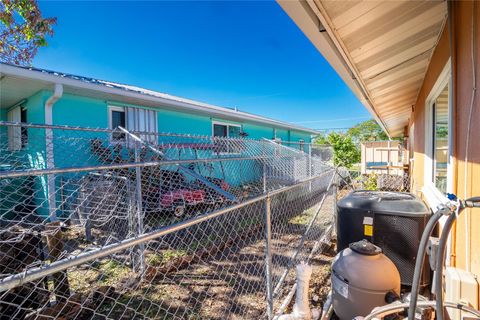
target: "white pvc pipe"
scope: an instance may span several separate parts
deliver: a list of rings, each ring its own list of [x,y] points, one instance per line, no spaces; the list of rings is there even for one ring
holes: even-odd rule
[[[297,286],[295,303],[293,307],[293,315],[298,318],[303,319],[311,319],[311,311],[309,307],[308,296],[308,292],[310,279],[312,274],[312,267],[303,262],[296,266],[297,278]]]
[[[63,93],[63,85],[59,84],[55,84],[53,95],[49,97],[45,104],[45,124],[49,125],[53,124],[53,105],[62,97]],[[57,220],[56,213],[55,185],[55,175],[51,174],[47,176],[47,190],[49,209],[49,217],[51,221]],[[45,129],[46,157],[47,169],[51,169],[54,168],[54,161],[53,138],[53,134],[52,129]]]
[[[282,315],[277,318],[279,320],[311,320],[318,319],[320,315],[319,310],[314,309],[310,309],[308,295],[309,285],[312,273],[312,267],[304,262],[301,262],[296,268],[297,275],[296,282],[296,292],[295,303],[291,314]]]
[[[321,320],[329,320],[333,312],[332,295],[332,291],[330,290],[324,303],[321,316]]]

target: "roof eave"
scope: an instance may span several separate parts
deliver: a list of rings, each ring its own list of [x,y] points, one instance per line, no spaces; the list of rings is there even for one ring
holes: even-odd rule
[[[302,31],[352,91],[359,100],[391,139],[391,135],[382,119],[369,98],[367,92],[362,86],[356,71],[341,52],[342,49],[337,46],[334,41],[335,37],[326,22],[327,20],[320,11],[314,12],[307,1],[276,0],[277,2]]]
[[[82,81],[41,72],[13,66],[5,64],[0,64],[0,74],[3,75],[29,79],[47,82],[53,85],[57,83],[75,88],[94,91],[146,101],[152,102],[162,106],[179,108],[180,109],[194,111],[201,113],[206,113],[249,121],[262,124],[267,124],[278,127],[308,133],[314,135],[320,135],[318,131],[311,129],[297,126],[287,123],[239,111],[231,110],[221,107],[209,105],[191,100],[180,98],[182,101],[154,96],[137,92],[120,89]]]

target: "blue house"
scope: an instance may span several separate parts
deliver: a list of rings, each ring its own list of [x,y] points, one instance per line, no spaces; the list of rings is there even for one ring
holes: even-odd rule
[[[133,86],[68,74],[39,69],[0,64],[0,120],[19,122],[103,128],[112,128],[122,125],[134,131],[169,132],[174,133],[236,137],[243,134],[252,139],[268,138],[291,142],[310,142],[317,131],[268,118],[232,109],[212,105],[170,95]]]
[[[0,121],[111,129],[121,126],[132,132],[143,132],[148,137],[160,137],[161,133],[169,133],[232,138],[265,139],[287,142],[296,142],[299,148],[305,148],[304,143],[310,143],[317,131],[264,117],[232,109],[212,105],[128,85],[45,70],[0,64]],[[0,137],[5,140],[0,142],[0,170],[33,169],[42,169],[54,167],[75,167],[95,164],[95,157],[91,157],[91,146],[86,144],[82,146],[77,143],[74,148],[63,148],[53,140],[50,158],[46,129],[38,130],[9,127],[0,125]],[[42,176],[33,179],[30,183],[35,186],[35,207],[56,207],[55,202],[59,203],[58,194],[50,200],[48,191],[58,187],[61,182],[58,178]],[[7,212],[11,207],[5,192],[0,192],[0,200]],[[253,179],[256,173],[250,171],[241,174],[243,180]],[[122,133],[110,135],[110,142],[124,139]],[[10,188],[21,187],[24,182],[10,185]],[[62,134],[65,139],[72,133],[65,130]],[[233,165],[230,170],[238,170]],[[19,202],[18,197],[11,201]],[[53,158],[55,163],[49,166]],[[233,184],[239,181],[228,181]]]

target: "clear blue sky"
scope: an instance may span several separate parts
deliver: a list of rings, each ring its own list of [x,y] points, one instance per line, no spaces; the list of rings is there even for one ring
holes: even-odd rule
[[[211,2],[74,2],[40,1],[40,8],[45,16],[55,16],[58,20],[53,38],[49,40],[49,46],[40,50],[34,61],[34,66],[144,87],[158,91],[226,107],[237,107],[241,110],[258,114],[316,129],[321,128],[347,127],[370,118],[368,113],[310,42],[274,1]]]

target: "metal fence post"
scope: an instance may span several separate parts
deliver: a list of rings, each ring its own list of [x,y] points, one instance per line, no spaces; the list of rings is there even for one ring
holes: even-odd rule
[[[269,194],[265,199],[265,245],[266,243],[265,250],[266,278],[266,289],[267,311],[267,315],[269,320],[273,318],[273,295],[272,272],[272,264],[271,241],[271,198]]]
[[[85,186],[82,185],[82,188],[80,189],[80,193],[82,201],[81,202],[77,209],[78,211],[79,219],[80,223],[84,224],[85,232],[85,236],[87,241],[92,241],[93,239],[92,240],[91,226],[90,213],[86,212],[84,203],[86,195],[85,189],[84,191]]]
[[[62,258],[62,254],[64,250],[64,245],[62,237],[62,233],[59,221],[55,221],[46,225],[47,236],[46,236],[49,255],[50,260],[54,262]],[[52,276],[54,287],[54,291],[56,298],[57,302],[65,302],[69,298],[71,293],[70,288],[67,271],[63,271],[56,273],[52,274]]]
[[[333,197],[332,201],[333,203],[332,207],[333,221],[333,225],[332,232],[335,236],[336,238],[337,232],[337,192],[339,183],[338,174],[336,170],[335,170],[333,174],[334,174],[333,181],[333,189],[332,193],[333,193],[332,197]]]
[[[136,177],[136,188],[135,186],[136,194],[136,207],[135,236],[139,236],[144,233],[143,218],[142,182],[141,167],[137,166],[135,169]],[[144,253],[145,249],[145,245],[142,243],[135,249],[136,253],[135,255],[136,261],[134,261],[134,270],[137,272],[143,273],[145,269]],[[141,143],[135,140],[135,162],[140,164]]]
[[[266,168],[266,163],[263,163],[263,193],[266,193],[267,191],[267,185]]]
[[[312,145],[310,142],[308,145],[308,162],[307,160],[308,166],[308,178],[310,179],[312,176]],[[309,192],[313,191],[312,190],[312,183],[310,180],[309,185]]]
[[[266,193],[267,191],[267,162],[266,153],[267,155],[265,148],[266,150],[265,142],[262,142],[262,153],[263,161],[262,159],[263,167],[263,193]]]

